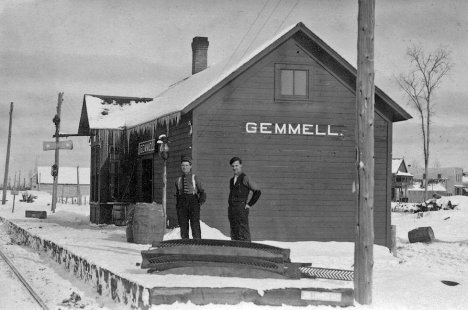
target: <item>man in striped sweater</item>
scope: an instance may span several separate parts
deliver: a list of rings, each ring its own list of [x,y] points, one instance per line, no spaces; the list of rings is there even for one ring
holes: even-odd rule
[[[206,200],[206,194],[204,190],[202,181],[196,176],[191,173],[192,163],[192,159],[187,156],[181,156],[181,169],[183,173],[182,176],[177,179],[175,183],[176,191],[176,199],[177,201],[176,208],[181,237],[183,239],[189,239],[189,221],[193,239],[201,239],[200,216],[200,207]]]

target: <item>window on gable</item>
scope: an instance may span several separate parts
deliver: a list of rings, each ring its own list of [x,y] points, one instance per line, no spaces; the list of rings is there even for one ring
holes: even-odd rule
[[[303,70],[281,70],[281,90],[279,94],[289,96],[307,96],[307,71]]]
[[[275,69],[275,98],[282,100],[300,100],[309,99],[310,93],[310,80],[309,76],[310,68],[306,65],[296,65],[280,64],[276,64]]]

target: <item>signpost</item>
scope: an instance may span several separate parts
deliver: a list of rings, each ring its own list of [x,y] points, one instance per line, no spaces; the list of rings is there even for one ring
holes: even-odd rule
[[[43,144],[43,150],[45,151],[50,150],[63,149],[67,149],[72,150],[73,148],[73,142],[72,140],[68,140],[68,141],[52,142],[48,142],[44,141]]]
[[[55,163],[52,167],[51,173],[54,179],[53,186],[52,202],[52,206],[51,211],[55,213],[57,198],[57,186],[58,182],[59,162],[59,149],[73,149],[73,145],[72,141],[59,141],[60,137],[60,124],[61,106],[63,99],[63,91],[58,96],[57,114],[54,116],[53,121],[56,127],[55,135],[56,141],[54,142],[43,142],[43,151],[50,150],[55,150]]]
[[[19,191],[15,189],[11,191],[11,193],[13,196],[13,200],[12,213],[14,213],[15,201],[16,194],[17,195],[19,195]]]

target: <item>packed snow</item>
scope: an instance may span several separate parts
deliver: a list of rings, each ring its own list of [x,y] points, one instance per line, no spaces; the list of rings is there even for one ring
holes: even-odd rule
[[[372,305],[359,305],[356,301],[354,308],[361,309],[468,309],[468,291],[467,287],[468,271],[468,196],[453,196],[449,198],[454,208],[445,210],[414,213],[410,212],[392,212],[392,224],[396,225],[397,247],[397,258],[387,248],[382,246],[374,246],[373,290]],[[67,250],[83,257],[126,278],[132,277],[136,282],[147,287],[154,287],[158,277],[163,277],[168,286],[186,286],[190,284],[208,287],[236,286],[256,289],[260,291],[280,287],[285,284],[278,279],[264,280],[199,276],[172,275],[168,276],[148,274],[136,266],[141,260],[140,251],[148,249],[149,245],[130,244],[126,242],[125,227],[112,225],[98,225],[89,223],[89,205],[84,206],[59,204],[55,213],[50,212],[51,197],[48,193],[30,192],[38,197],[33,203],[20,202],[17,195],[13,213],[13,197],[8,193],[6,205],[0,205],[0,218],[16,223],[31,233],[63,245]],[[353,270],[354,250],[354,242],[280,242],[272,240],[256,240],[262,243],[290,249],[292,262],[310,262],[315,267],[320,267]],[[189,302],[153,307],[155,309],[279,309],[272,306],[258,306],[251,303],[242,303],[238,305],[215,305],[197,306]],[[312,282],[314,287],[353,287],[353,282],[345,281],[300,279],[292,281],[296,287],[310,287]],[[431,226],[435,236],[435,241],[431,243],[409,243],[408,232],[416,228]],[[202,223],[202,238],[213,239],[230,239],[219,231]],[[98,303],[91,303],[83,309],[114,309],[118,306],[108,298]],[[49,217],[45,220],[25,218],[25,210],[47,211]],[[167,232],[163,239],[167,240],[179,238],[179,229],[174,229]],[[47,265],[58,274],[63,273],[64,267],[51,261]],[[8,305],[8,296],[0,295],[0,302]],[[20,251],[23,247],[11,245],[8,251]],[[332,309],[327,306],[309,307],[304,308],[315,309]],[[442,281],[451,281],[459,284],[453,286],[445,285]],[[283,305],[280,309],[299,309],[296,307]],[[9,289],[0,285],[0,290],[5,291]]]

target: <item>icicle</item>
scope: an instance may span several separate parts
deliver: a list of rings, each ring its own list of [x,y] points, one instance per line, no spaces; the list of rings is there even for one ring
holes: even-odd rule
[[[179,123],[181,115],[181,111],[166,115],[155,120],[142,124],[133,127],[128,129],[127,136],[129,137],[131,133],[139,134],[143,134],[146,132],[150,132],[150,130],[156,130],[158,124],[164,126],[164,125],[168,126],[174,122],[175,122],[176,126]]]
[[[149,299],[150,295],[149,293],[149,289],[145,288],[144,287],[142,294],[142,301],[144,306],[148,306],[149,304]]]
[[[176,125],[179,123],[181,113],[180,111],[162,117],[158,119],[158,123],[162,125],[169,125],[173,122],[175,121]]]

